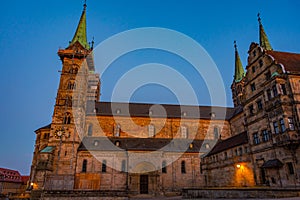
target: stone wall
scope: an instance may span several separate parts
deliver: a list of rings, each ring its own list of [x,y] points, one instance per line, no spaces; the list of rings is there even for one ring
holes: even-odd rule
[[[275,198],[296,197],[300,197],[300,189],[281,189],[259,188],[208,188],[204,188],[202,189],[183,189],[183,199],[207,198],[213,199],[214,198],[238,199],[253,198]]]

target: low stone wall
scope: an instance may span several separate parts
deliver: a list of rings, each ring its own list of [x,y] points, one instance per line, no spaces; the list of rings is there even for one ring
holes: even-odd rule
[[[31,198],[31,200],[41,199],[46,200],[71,200],[75,199],[80,200],[98,200],[100,196],[102,200],[107,200],[114,199],[119,200],[123,200],[128,199],[128,193],[124,191],[100,191],[102,190],[96,191],[75,191],[77,190],[71,191],[59,191],[55,190],[57,191],[32,191]]]
[[[211,199],[216,198],[236,199],[255,198],[275,198],[296,197],[300,197],[300,188],[287,189],[279,188],[202,188],[198,189],[190,188],[192,189],[187,188],[182,190],[183,199],[192,199],[207,198]]]

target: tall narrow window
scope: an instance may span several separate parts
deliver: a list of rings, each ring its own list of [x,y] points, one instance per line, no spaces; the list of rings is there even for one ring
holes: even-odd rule
[[[272,89],[273,93],[273,95],[275,98],[278,94],[277,88],[276,85],[273,85]]]
[[[293,118],[288,118],[289,128],[291,130],[295,130]]]
[[[262,131],[262,136],[263,142],[266,142],[270,140],[270,136],[268,130],[266,130],[266,129]]]
[[[279,132],[278,122],[273,122],[273,126],[275,134],[278,134]]]
[[[63,119],[63,124],[70,124],[71,122],[71,118],[70,113],[66,113]]]
[[[254,109],[253,105],[250,105],[249,107],[249,111],[250,115],[253,115],[254,113]]]
[[[288,162],[287,164],[288,170],[290,175],[292,175],[296,172],[294,172],[294,168],[292,162]]]
[[[287,94],[285,84],[280,84],[281,88],[282,94],[285,95]]]
[[[125,172],[126,170],[126,161],[124,160],[122,160],[121,169],[122,172]]]
[[[84,159],[82,165],[82,171],[84,174],[87,170],[87,161],[88,160]]]
[[[188,132],[187,134],[188,130],[187,132],[187,127],[185,126],[181,126],[181,137],[183,138],[187,138],[188,136]]]
[[[181,173],[184,174],[186,173],[186,168],[185,161],[182,161],[181,164]]]
[[[106,160],[103,160],[102,165],[102,172],[105,173],[107,171]]]
[[[260,142],[259,136],[258,133],[254,133],[253,136],[253,140],[254,144],[259,144]]]
[[[76,89],[76,84],[73,82],[68,82],[67,89],[70,90]]]
[[[163,161],[162,164],[162,173],[167,173],[167,167],[166,169],[167,165],[166,167],[166,161]]]
[[[239,150],[239,152],[240,157],[243,153],[243,151],[242,147],[239,147],[238,152]]]
[[[257,101],[257,106],[258,110],[262,110],[263,108],[262,101],[260,100]]]
[[[119,124],[118,123],[115,127],[115,137],[119,137],[120,135],[121,125]]]
[[[219,139],[219,128],[218,127],[214,127],[214,138],[215,140]]]
[[[271,100],[272,99],[271,90],[270,89],[266,89],[268,90],[266,91],[268,100]]]
[[[155,133],[155,128],[153,124],[150,124],[148,127],[148,136],[150,137],[154,137]]]
[[[253,83],[249,86],[251,87],[251,91],[255,91],[256,89],[255,83]]]
[[[88,136],[92,136],[93,130],[93,125],[91,124],[89,124],[88,129]]]
[[[280,122],[280,126],[281,132],[285,132],[286,128],[285,126],[284,119],[281,118],[279,121]]]
[[[228,154],[225,150],[224,155],[224,159],[227,160],[228,158]]]

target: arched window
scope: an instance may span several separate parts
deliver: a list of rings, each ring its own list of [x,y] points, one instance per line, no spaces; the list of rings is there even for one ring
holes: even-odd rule
[[[214,138],[215,140],[219,139],[219,128],[218,127],[214,127]]]
[[[120,135],[121,125],[120,124],[116,124],[115,129],[115,137],[119,137]]]
[[[68,90],[72,90],[76,89],[76,83],[71,81],[69,82],[68,83],[67,88]]]
[[[167,173],[167,168],[166,161],[163,161],[162,164],[162,173]]]
[[[88,160],[84,159],[82,165],[82,172],[86,173],[85,172],[87,171],[87,161]]]
[[[70,113],[66,113],[63,119],[63,124],[70,124],[71,122],[71,118]]]
[[[103,160],[102,165],[102,171],[104,174],[107,170],[106,164],[106,160]]]
[[[181,173],[184,174],[186,173],[186,170],[185,161],[182,161],[181,164]]]
[[[88,136],[92,136],[93,130],[93,124],[89,124],[88,129]]]
[[[148,127],[148,136],[150,137],[154,137],[155,133],[155,126],[152,124],[151,123]]]
[[[188,136],[188,131],[186,126],[181,126],[180,130],[181,128],[181,137],[183,138],[187,138]]]
[[[126,161],[124,160],[122,160],[121,169],[122,172],[125,172],[126,170]]]

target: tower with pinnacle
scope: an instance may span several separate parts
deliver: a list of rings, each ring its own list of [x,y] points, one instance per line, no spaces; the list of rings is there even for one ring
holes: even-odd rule
[[[32,168],[31,181],[36,183],[38,188],[51,189],[73,189],[74,185],[74,176],[77,160],[77,150],[79,146],[85,130],[85,123],[86,105],[88,100],[99,101],[99,88],[100,86],[99,75],[95,74],[95,71],[92,52],[93,48],[93,41],[92,46],[87,42],[86,25],[86,3],[84,6],[80,20],[73,38],[69,43],[67,48],[58,50],[58,55],[62,62],[62,67],[59,86],[57,94],[51,124],[45,129],[49,129],[49,136],[47,142],[40,146],[35,151],[35,156],[33,161],[36,165],[35,169]],[[43,127],[42,129],[35,132],[43,131]]]

